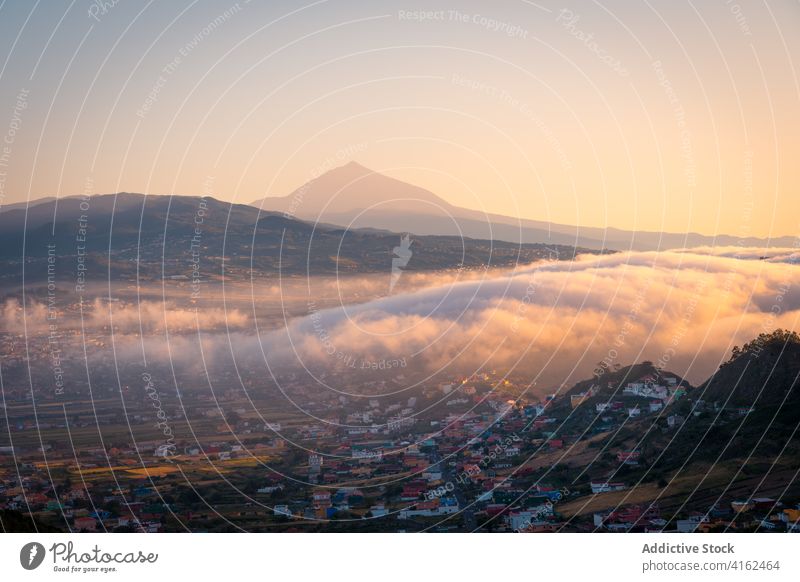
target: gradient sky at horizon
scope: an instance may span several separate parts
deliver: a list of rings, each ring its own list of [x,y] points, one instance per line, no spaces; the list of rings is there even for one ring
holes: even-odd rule
[[[268,195],[285,195],[322,171],[351,160],[431,190],[452,203],[490,212],[577,225],[766,237],[799,234],[800,81],[798,75],[800,3],[791,0],[749,3],[664,1],[540,2],[413,2],[381,1],[251,2],[88,0],[37,2],[7,0],[0,5],[0,199],[2,205],[43,197],[122,191],[213,195],[243,204]],[[415,11],[429,12],[427,21],[415,18]]]

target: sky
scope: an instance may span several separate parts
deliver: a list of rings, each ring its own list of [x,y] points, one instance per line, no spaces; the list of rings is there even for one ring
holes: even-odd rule
[[[560,2],[513,0],[502,2],[359,2],[328,0],[305,2],[75,0],[27,1],[0,1],[0,205],[44,197],[124,191],[154,194],[207,194],[240,203],[289,193],[324,169],[353,160],[373,169],[432,190],[453,204],[513,216],[587,226],[768,237],[799,234],[800,81],[798,75],[800,5],[797,1],[739,2],[642,1]]]

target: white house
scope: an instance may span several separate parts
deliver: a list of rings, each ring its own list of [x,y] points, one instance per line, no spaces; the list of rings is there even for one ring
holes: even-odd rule
[[[591,482],[590,485],[592,493],[595,494],[607,492],[612,491],[617,491],[626,489],[625,483],[616,482],[598,481],[596,482]]]

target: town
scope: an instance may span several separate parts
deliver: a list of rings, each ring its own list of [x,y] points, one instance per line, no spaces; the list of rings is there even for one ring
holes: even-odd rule
[[[167,382],[154,371],[122,386],[118,394],[97,388],[91,401],[56,394],[36,395],[35,413],[31,391],[6,391],[0,460],[0,509],[31,515],[36,523],[61,531],[353,531],[626,532],[799,531],[800,506],[777,496],[778,486],[748,489],[748,479],[720,494],[686,495],[697,483],[678,471],[672,477],[659,467],[658,451],[649,434],[673,439],[689,424],[712,414],[718,423],[739,420],[754,412],[750,407],[723,409],[695,397],[688,383],[645,362],[536,399],[527,397],[527,378],[512,378],[489,372],[432,381],[409,397],[400,389],[405,369],[389,369],[395,376],[366,380],[360,388],[365,396],[347,396],[307,386],[292,373],[278,379],[282,391],[303,404],[303,414],[269,396],[278,390],[257,378],[244,378],[240,389],[166,391]]]

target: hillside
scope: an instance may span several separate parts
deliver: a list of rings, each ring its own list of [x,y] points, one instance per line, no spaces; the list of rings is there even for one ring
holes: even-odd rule
[[[600,375],[577,383],[568,391],[567,395],[583,393],[594,387],[597,398],[603,398],[607,399],[616,393],[626,383],[635,381],[648,376],[652,378],[654,382],[663,382],[670,378],[676,379],[678,385],[691,386],[677,374],[664,370],[660,370],[650,361],[643,362],[615,369],[599,366],[604,372]]]
[[[779,329],[772,333],[762,334],[741,348],[735,347],[729,361],[722,365],[716,373],[699,388],[704,400],[726,406],[745,407],[753,406],[758,408],[779,405],[785,401],[795,403],[800,395],[797,385],[800,374],[800,336],[795,332],[784,331]]]
[[[694,233],[673,233],[624,230],[610,227],[604,228],[570,225],[503,215],[457,206],[431,191],[372,170],[352,161],[345,165],[332,169],[309,181],[287,195],[266,197],[253,201],[252,205],[265,211],[288,212],[303,219],[357,227],[368,227],[425,235],[450,235],[510,242],[560,244],[594,249],[635,250],[659,250],[705,246],[743,245],[748,246],[792,246],[792,237],[773,237],[769,240],[750,237],[744,239],[719,233],[715,237]],[[492,193],[485,193],[488,201]]]

